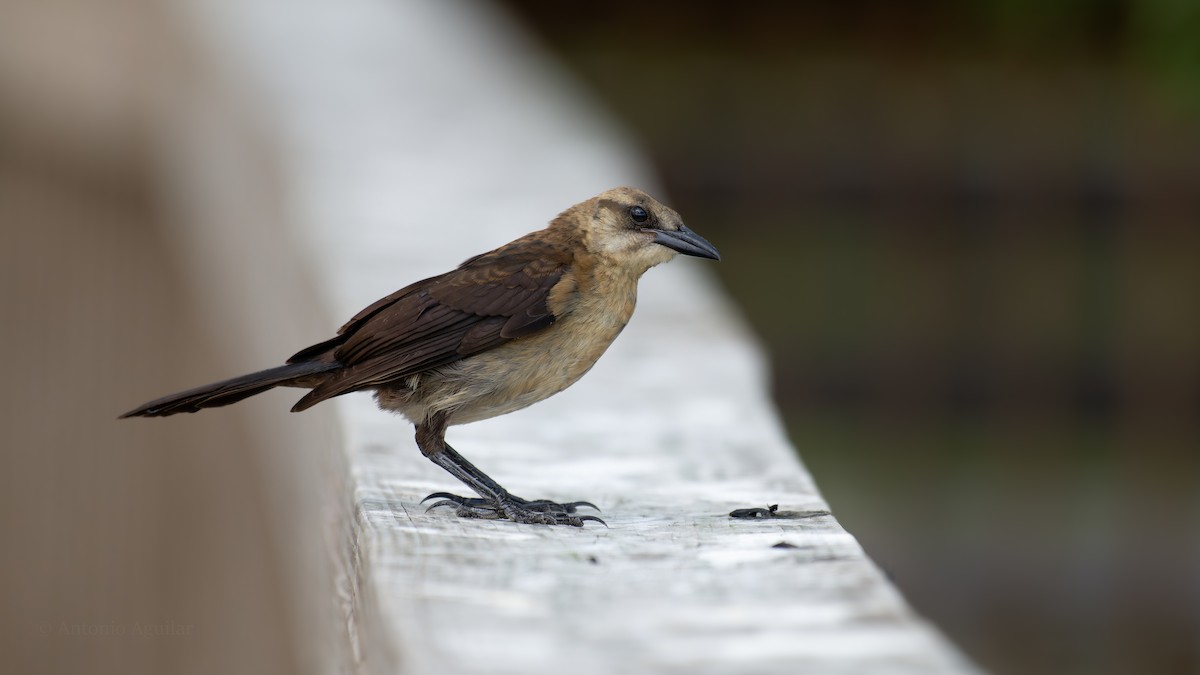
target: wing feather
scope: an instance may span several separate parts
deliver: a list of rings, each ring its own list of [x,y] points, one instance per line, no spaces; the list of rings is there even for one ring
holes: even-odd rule
[[[569,271],[572,259],[568,248],[552,246],[530,236],[484,255],[470,259],[454,271],[413,284],[369,306],[345,325],[336,338],[299,352],[292,360],[333,360],[343,366],[301,400],[293,410],[303,409],[327,398],[404,379],[537,332],[553,324],[555,318],[547,303],[551,291]]]

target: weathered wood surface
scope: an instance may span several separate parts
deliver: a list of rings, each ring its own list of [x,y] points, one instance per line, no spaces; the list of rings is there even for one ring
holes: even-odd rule
[[[934,673],[973,672],[972,666],[915,614],[835,520],[790,447],[769,399],[761,353],[698,260],[683,259],[648,273],[635,319],[600,364],[573,389],[521,413],[449,431],[454,447],[518,495],[597,502],[610,527],[554,528],[455,519],[449,512],[426,513],[418,501],[430,491],[461,490],[454,480],[420,456],[407,423],[376,410],[366,394],[339,399],[350,475],[330,477],[344,485],[345,509],[330,514],[355,671],[377,673]],[[637,184],[660,194],[636,152],[508,22],[487,4],[439,0],[308,2],[179,0],[191,31],[225,61],[225,77],[242,84],[270,136],[299,240],[336,317],[345,317],[394,289],[542,225],[561,208],[616,184]],[[763,520],[731,520],[729,510],[774,504],[796,516]],[[685,220],[703,234],[704,214],[684,214]]]

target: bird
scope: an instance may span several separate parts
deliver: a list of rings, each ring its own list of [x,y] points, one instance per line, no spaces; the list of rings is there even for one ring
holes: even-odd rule
[[[161,417],[231,404],[279,386],[310,389],[291,409],[294,413],[352,391],[372,390],[379,408],[402,415],[415,426],[415,441],[422,454],[475,492],[474,498],[436,491],[422,501],[439,500],[428,508],[453,507],[460,518],[506,519],[517,523],[577,526],[602,519],[578,513],[581,507],[598,508],[586,501],[527,500],[512,494],[446,443],[447,428],[518,411],[564,390],[588,372],[628,323],[635,308],[638,283],[644,272],[681,254],[719,261],[721,256],[712,244],[684,225],[679,214],[636,187],[618,187],[567,208],[544,228],[467,260],[452,271],[415,282],[369,305],[342,326],[334,337],[298,351],[282,365],[161,397],[125,413],[119,417]]]

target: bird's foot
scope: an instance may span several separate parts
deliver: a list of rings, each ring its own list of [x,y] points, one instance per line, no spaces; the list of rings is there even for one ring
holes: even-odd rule
[[[440,500],[429,506],[426,511],[443,506],[454,506],[457,517],[489,519],[507,519],[514,522],[532,524],[583,526],[585,521],[594,521],[607,526],[603,519],[590,515],[574,515],[578,508],[585,506],[599,511],[598,507],[589,502],[583,501],[560,503],[544,500],[526,500],[513,495],[504,495],[494,500],[475,497],[464,497],[439,491],[428,496],[421,503],[434,499]]]

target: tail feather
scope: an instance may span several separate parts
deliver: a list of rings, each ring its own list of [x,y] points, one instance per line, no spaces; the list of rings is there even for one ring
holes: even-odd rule
[[[167,416],[179,413],[192,413],[201,409],[228,405],[292,381],[336,368],[334,364],[315,362],[289,364],[252,373],[172,394],[149,402],[120,416],[120,418],[137,417],[154,417]]]

